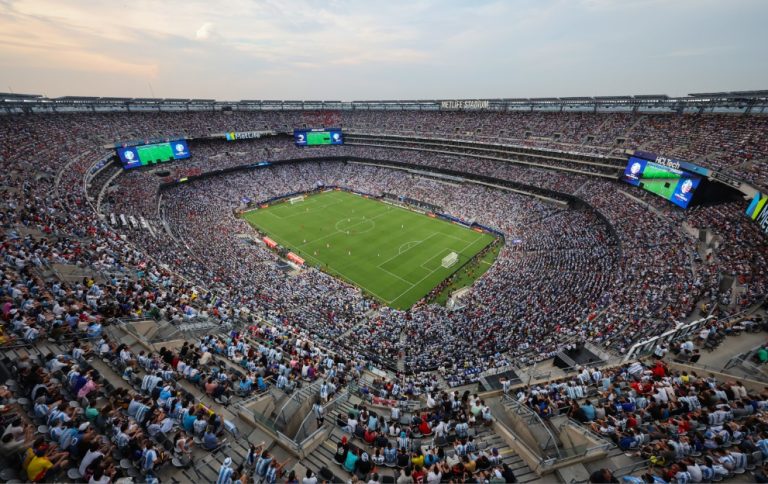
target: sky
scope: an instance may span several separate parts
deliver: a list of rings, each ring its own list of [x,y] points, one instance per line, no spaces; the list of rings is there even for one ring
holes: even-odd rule
[[[0,91],[39,94],[54,97],[67,95],[178,98],[292,100],[470,99],[654,94],[683,95],[687,93],[768,89],[768,0],[319,0],[233,0],[221,1],[163,0],[0,0]]]

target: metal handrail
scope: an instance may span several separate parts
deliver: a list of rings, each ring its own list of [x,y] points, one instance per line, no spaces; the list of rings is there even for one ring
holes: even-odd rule
[[[730,358],[726,363],[723,368],[725,370],[729,369],[737,365],[744,364],[748,359],[752,355],[758,350],[765,345],[760,344],[744,352],[735,355]]]
[[[549,427],[536,412],[507,395],[503,395],[502,399],[510,403],[511,406],[517,410],[527,414],[539,423],[539,424],[547,433],[555,448],[558,459],[563,459],[557,439]],[[518,415],[522,415],[520,412]]]
[[[638,469],[648,467],[650,464],[650,460],[642,460],[632,464],[620,467],[611,472],[616,477],[621,477],[625,475],[631,474],[638,470]]]
[[[311,396],[315,392],[311,390],[313,385],[318,382],[314,382],[309,385],[305,387],[298,391],[293,392],[290,396],[284,403],[276,414],[274,421],[276,425],[281,418],[283,422],[285,422],[285,418],[284,414],[286,406],[290,403],[295,399],[296,399],[298,405],[299,405]],[[303,397],[299,399],[298,397],[303,395]]]
[[[279,431],[280,430],[275,430],[279,441],[283,443],[289,447],[297,454],[300,452],[301,448],[298,444],[286,435]]]
[[[327,430],[327,426],[323,425],[311,433],[300,442],[297,443],[299,449],[303,451],[304,447],[305,447],[307,442],[312,440],[315,436],[317,434],[326,430]]]
[[[691,333],[714,318],[713,316],[708,316],[682,326],[678,328],[669,330],[659,335],[653,337],[641,342],[637,343],[630,348],[622,362],[627,362],[633,359],[637,359],[651,353],[658,341],[670,341],[677,338]]]
[[[329,408],[334,406],[343,398],[347,400],[349,399],[349,392],[345,389],[337,395],[334,399],[329,402],[323,407],[324,411],[324,415],[328,415],[330,412]],[[299,437],[304,430],[307,423],[312,416],[313,416],[314,411],[309,411],[303,420],[297,432],[294,440],[299,442]],[[310,436],[317,432],[323,426],[321,426],[310,434]],[[310,437],[306,437],[301,439],[301,443],[309,438]]]

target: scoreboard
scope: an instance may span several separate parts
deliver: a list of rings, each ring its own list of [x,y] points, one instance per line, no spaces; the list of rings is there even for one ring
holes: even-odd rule
[[[695,191],[701,181],[701,177],[690,172],[633,156],[629,159],[622,178],[624,182],[644,189],[662,197],[682,208],[687,208],[693,197]]]
[[[181,159],[185,159],[190,157],[190,152],[186,140],[181,139],[172,141],[132,146],[125,146],[116,148],[117,153],[122,163],[124,169],[131,169]]]
[[[342,130],[338,128],[325,128],[321,129],[294,129],[294,141],[297,146],[337,145],[343,145],[343,137]]]

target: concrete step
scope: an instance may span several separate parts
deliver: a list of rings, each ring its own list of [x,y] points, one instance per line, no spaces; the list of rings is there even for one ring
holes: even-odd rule
[[[349,479],[350,474],[338,464],[337,464],[333,458],[336,448],[336,441],[332,441],[326,440],[308,456],[301,463],[317,474],[318,479],[320,479],[320,470],[324,467],[330,470],[334,476],[331,482],[345,482]]]
[[[578,463],[558,469],[555,473],[557,475],[561,482],[570,483],[580,483],[589,481],[590,474],[583,464]]]

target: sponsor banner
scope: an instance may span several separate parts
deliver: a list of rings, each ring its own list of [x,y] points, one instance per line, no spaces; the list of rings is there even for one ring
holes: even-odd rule
[[[752,200],[746,211],[746,215],[750,217],[753,220],[755,220],[764,207],[768,201],[768,197],[767,197],[760,192],[757,192],[755,196]]]
[[[484,233],[484,231],[482,229],[475,227],[471,230],[473,230],[479,233]]]
[[[691,163],[640,150],[634,151],[634,156],[639,157],[676,170],[683,170],[705,176],[710,176],[712,170]]]
[[[256,139],[261,138],[262,132],[256,131],[240,132],[230,131],[225,134],[227,141],[232,141],[250,139]]]
[[[746,215],[758,224],[761,230],[764,234],[768,235],[768,196],[759,192],[757,193],[746,210]]]

